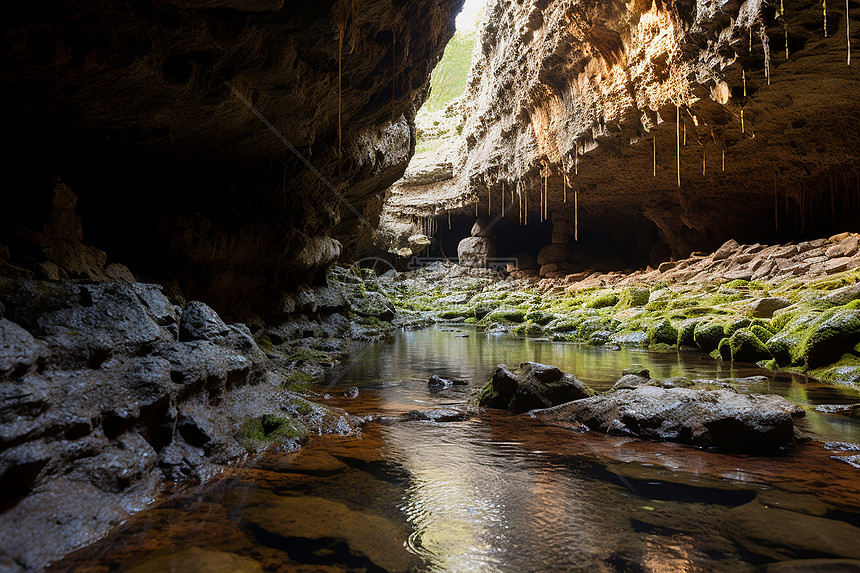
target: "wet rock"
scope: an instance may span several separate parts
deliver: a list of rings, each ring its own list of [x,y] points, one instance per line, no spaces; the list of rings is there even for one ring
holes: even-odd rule
[[[850,559],[822,559],[803,559],[777,562],[766,565],[764,568],[765,573],[809,573],[813,572],[820,573],[860,573],[860,560]]]
[[[491,380],[486,384],[477,397],[478,404],[482,406],[510,410],[516,413],[524,412],[537,408],[560,404],[594,395],[593,391],[573,375],[563,372],[556,367],[532,362],[522,362],[518,370],[510,371],[505,364],[500,364],[496,369]]]
[[[469,381],[462,378],[444,378],[437,375],[432,375],[427,382],[428,386],[432,389],[442,389],[449,388],[453,386],[463,386],[468,385]]]
[[[763,342],[749,330],[745,328],[740,328],[733,333],[729,338],[724,338],[718,346],[721,356],[725,360],[730,360],[736,362],[747,362],[754,363],[762,360],[766,360],[772,357],[765,343]]]
[[[645,386],[633,390],[625,389],[532,412],[532,416],[550,423],[581,424],[593,430],[611,434],[720,447],[735,450],[772,450],[792,444],[797,439],[792,417],[803,415],[803,409],[779,396],[771,395],[742,395],[728,389],[712,390],[695,390],[684,388],[665,388]]]
[[[228,333],[228,327],[216,312],[204,303],[199,301],[190,301],[183,310],[179,328],[180,340],[187,342],[197,340],[214,341]]]
[[[609,391],[612,392],[623,389],[635,389],[650,384],[652,385],[650,377],[643,376],[638,374],[625,374],[611,387]]]
[[[470,268],[488,268],[490,260],[496,257],[495,243],[490,237],[467,237],[460,241],[458,245],[457,252],[460,266]]]
[[[459,410],[447,408],[434,408],[423,410],[414,410],[407,413],[404,417],[406,420],[415,421],[450,422],[468,419],[468,413]]]
[[[780,560],[805,558],[810,556],[860,559],[860,529],[844,522],[807,515],[787,510],[763,506],[755,501],[728,511],[720,527],[721,531],[739,545],[755,555],[770,559]]]
[[[395,310],[393,304],[386,296],[378,292],[370,291],[351,304],[351,311],[363,317],[372,317],[384,321],[391,321],[395,315]]]
[[[0,318],[0,380],[9,379],[20,376],[34,367],[39,358],[48,352],[43,342],[38,341],[28,332],[16,324],[6,319]]]
[[[853,283],[839,288],[832,291],[822,298],[828,305],[838,306],[844,305],[854,300],[860,299],[860,283]]]
[[[166,571],[182,571],[186,573],[262,573],[263,569],[261,565],[251,558],[227,552],[208,550],[197,547],[191,547],[178,551],[170,551],[169,553],[152,557],[126,571],[129,573],[160,573]]]
[[[824,516],[828,510],[827,506],[816,497],[810,494],[806,494],[790,493],[779,490],[764,490],[758,494],[756,501],[766,507],[772,507],[815,516]]]
[[[826,404],[822,404],[815,407],[814,411],[823,413],[844,415],[851,417],[860,417],[860,404],[848,404],[844,405]]]
[[[352,386],[347,389],[344,393],[344,397],[351,399],[356,399],[359,395],[359,391],[358,387]]]
[[[762,318],[770,318],[774,312],[790,305],[790,301],[781,297],[767,297],[765,298],[758,299],[751,303],[749,308],[753,317]]]
[[[806,336],[792,353],[793,363],[804,363],[810,367],[825,365],[835,361],[844,353],[860,342],[860,310],[838,308],[825,313],[814,323]]]
[[[405,550],[404,544],[409,532],[386,519],[366,512],[354,510],[342,503],[312,496],[287,497],[261,491],[249,499],[249,505],[243,512],[243,518],[254,526],[286,539],[295,538],[306,540],[306,543],[323,543],[327,546],[338,542],[346,544],[354,561],[353,566],[367,568],[369,564],[390,572],[405,571],[420,564],[420,560]]]
[[[255,466],[261,469],[283,473],[294,473],[315,476],[330,476],[342,472],[348,468],[347,464],[325,451],[313,449],[306,451],[301,451],[278,455],[267,456],[259,461]]]

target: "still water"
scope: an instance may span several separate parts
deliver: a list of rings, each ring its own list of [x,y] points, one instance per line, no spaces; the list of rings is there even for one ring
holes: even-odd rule
[[[753,502],[782,507],[800,507],[836,521],[860,525],[860,470],[833,458],[824,441],[860,442],[860,425],[855,419],[810,412],[800,426],[816,439],[777,457],[743,456],[704,451],[688,446],[578,433],[540,425],[530,418],[496,411],[474,412],[451,422],[407,421],[400,417],[411,410],[464,406],[472,389],[482,386],[499,362],[512,366],[526,360],[555,364],[597,389],[611,387],[625,367],[647,367],[653,377],[712,378],[766,376],[764,381],[743,384],[738,391],[778,393],[804,406],[860,402],[857,392],[751,368],[732,368],[699,354],[657,354],[628,349],[614,350],[480,333],[473,330],[434,327],[396,334],[392,341],[353,346],[351,360],[335,366],[319,391],[329,393],[327,403],[373,419],[358,436],[316,436],[298,453],[271,451],[207,485],[178,493],[132,519],[118,533],[56,565],[55,570],[98,571],[461,571],[752,571],[770,560],[768,550],[743,548],[731,536],[732,509]],[[471,385],[433,393],[425,382],[430,375],[469,378]],[[342,393],[351,385],[360,388],[359,398],[347,399]]]

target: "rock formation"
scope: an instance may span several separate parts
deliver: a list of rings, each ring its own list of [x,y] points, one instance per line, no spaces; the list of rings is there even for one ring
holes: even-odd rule
[[[126,2],[104,6],[66,0],[37,11],[24,6],[10,10],[4,21],[3,72],[6,139],[14,144],[7,156],[7,193],[0,215],[0,259],[3,271],[22,266],[33,278],[53,278],[52,264],[65,253],[47,252],[32,231],[43,229],[59,242],[78,239],[73,220],[45,221],[57,176],[75,192],[89,243],[98,248],[85,256],[121,261],[140,274],[162,280],[177,279],[186,296],[202,299],[229,317],[283,312],[281,294],[313,279],[317,270],[370,244],[385,188],[401,176],[415,147],[414,113],[423,100],[430,73],[453,32],[453,20],[463,0],[405,2],[332,0],[301,5],[278,2],[190,1]]]
[[[459,103],[462,138],[457,158],[445,147],[443,160],[452,165],[448,179],[422,185],[420,171],[394,189],[391,210],[408,213],[407,205],[432,197],[445,200],[423,202],[462,218],[489,211],[491,218],[501,216],[503,200],[509,207],[495,228],[528,237],[547,215],[576,223],[565,231],[576,250],[601,254],[606,261],[621,254],[643,266],[713,248],[731,237],[743,242],[775,242],[855,228],[857,193],[856,151],[860,135],[854,95],[860,85],[857,65],[846,66],[846,16],[844,8],[828,8],[826,35],[820,3],[805,1],[784,6],[759,2],[617,2],[528,0],[524,2],[491,1],[485,16],[467,91]],[[852,12],[850,27],[855,45],[860,24]]]

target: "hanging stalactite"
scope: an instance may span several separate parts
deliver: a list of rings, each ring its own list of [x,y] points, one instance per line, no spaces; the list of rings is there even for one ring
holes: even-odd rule
[[[575,241],[578,241],[578,193],[576,187],[574,187],[574,237]]]
[[[769,40],[763,22],[760,26],[759,34],[762,44],[764,56],[764,71],[767,84],[770,85],[771,81],[770,61],[771,61],[769,46]]]
[[[702,175],[705,176],[706,174],[706,153],[705,148],[703,145],[702,152]]]
[[[396,48],[396,32],[392,26],[392,56],[393,64],[392,87],[391,114],[391,120],[393,124],[395,120],[396,83],[397,73]]]
[[[823,22],[824,37],[826,38],[828,34],[827,29],[827,15],[826,0],[822,0]]]
[[[449,232],[452,228],[451,218],[451,214],[449,210],[447,213],[448,228]]]
[[[847,48],[847,65],[850,66],[851,62],[851,51],[850,28],[849,3],[848,0],[846,0],[845,7],[846,34]]]
[[[722,157],[722,162],[721,169],[724,173],[725,169],[725,148],[723,148],[722,151],[721,155]]]
[[[744,116],[744,110],[742,107],[740,110],[740,119],[741,131],[743,135],[745,133]]]
[[[681,186],[680,156],[680,104],[676,104],[676,158],[677,180],[677,184],[680,189]]]
[[[500,195],[501,203],[501,215],[504,219],[505,213],[505,185],[504,178],[501,182],[501,191]]]
[[[742,73],[743,91],[743,97],[747,97],[746,77],[745,76],[745,69],[742,69]]]
[[[656,168],[657,164],[656,159],[656,135],[652,137],[653,159],[653,177],[657,178],[656,177]]]

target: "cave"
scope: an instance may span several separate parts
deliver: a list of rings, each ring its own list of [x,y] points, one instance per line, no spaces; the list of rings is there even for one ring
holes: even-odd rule
[[[109,4],[54,0],[7,7],[2,42],[6,182],[0,205],[0,569],[11,571],[758,571],[856,570],[860,565],[860,177],[860,75],[851,51],[860,38],[860,2],[621,0],[123,0]]]

